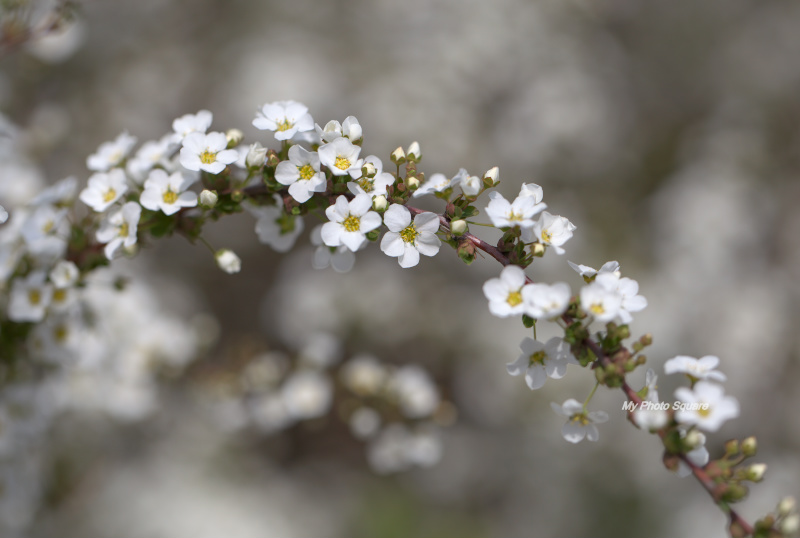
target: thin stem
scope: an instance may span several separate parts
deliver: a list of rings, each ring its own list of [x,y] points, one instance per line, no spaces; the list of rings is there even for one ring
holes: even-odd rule
[[[585,412],[587,411],[587,407],[588,405],[595,393],[600,384],[601,383],[597,382],[596,383],[592,390],[586,399],[583,404],[583,411]]]

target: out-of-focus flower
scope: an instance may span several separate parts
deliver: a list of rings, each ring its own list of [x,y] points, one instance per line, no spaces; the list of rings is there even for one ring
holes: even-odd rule
[[[567,442],[576,443],[581,441],[585,438],[591,441],[597,441],[599,438],[599,431],[595,424],[603,423],[607,421],[608,417],[607,413],[600,411],[588,412],[584,410],[583,405],[574,399],[568,399],[561,406],[555,403],[551,403],[551,408],[558,414],[568,417],[568,420],[562,428],[562,435]]]
[[[80,194],[80,200],[97,212],[103,212],[118,200],[127,192],[128,188],[125,173],[120,169],[116,168],[107,173],[98,173],[94,174],[89,178],[87,186]]]
[[[736,398],[724,395],[724,389],[719,385],[705,381],[699,381],[692,388],[680,387],[675,391],[675,396],[683,404],[675,413],[675,418],[680,424],[693,425],[706,431],[717,431],[725,421],[739,416],[739,404]]]
[[[715,356],[708,355],[698,359],[687,356],[677,356],[665,362],[664,366],[664,370],[667,375],[678,373],[682,373],[687,375],[696,380],[703,380],[723,382],[727,379],[725,374],[715,369],[719,366],[720,359]]]
[[[564,313],[569,305],[571,292],[568,284],[560,282],[552,285],[535,283],[523,287],[522,294],[525,314],[535,319],[551,319]]]
[[[228,249],[220,249],[215,252],[215,258],[218,266],[225,272],[229,274],[238,273],[241,269],[241,260],[234,252]]]
[[[91,171],[104,172],[120,164],[129,154],[131,150],[136,143],[137,139],[126,132],[123,132],[113,141],[106,142],[100,145],[95,153],[91,155],[87,158],[87,166]]]
[[[96,235],[97,239],[100,243],[106,243],[104,250],[105,255],[109,260],[113,259],[121,247],[127,249],[133,247],[137,242],[137,231],[141,213],[141,206],[134,202],[127,202],[122,208],[110,215],[99,229]]]
[[[541,388],[548,378],[559,379],[565,376],[568,364],[578,364],[570,350],[570,346],[564,342],[562,338],[553,337],[544,344],[527,336],[520,344],[522,353],[517,360],[506,365],[509,375],[516,376],[523,374],[527,385],[532,391]]]

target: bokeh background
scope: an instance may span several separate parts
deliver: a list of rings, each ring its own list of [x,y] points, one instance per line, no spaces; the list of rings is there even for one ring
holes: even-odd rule
[[[173,118],[205,108],[214,111],[214,129],[242,128],[248,141],[276,144],[249,124],[264,102],[291,98],[307,104],[317,124],[355,114],[365,131],[365,152],[387,160],[391,149],[418,140],[423,150],[422,171],[454,175],[462,166],[475,175],[499,165],[502,192],[512,198],[523,181],[542,184],[550,211],[566,216],[578,227],[563,257],[550,252],[528,270],[536,279],[581,284],[566,260],[598,267],[607,260],[620,260],[623,274],[638,280],[650,306],[633,323],[633,333],[654,333],[649,363],[656,369],[676,354],[720,356],[728,390],[741,401],[742,416],[708,438],[713,458],[727,438],[757,435],[769,471],[741,509],[749,519],[769,511],[784,494],[800,494],[799,351],[800,237],[800,4],[776,0],[497,0],[324,1],[86,0],[69,35],[6,54],[0,60],[0,109],[21,131],[18,152],[6,159],[0,178],[0,204],[13,208],[41,186],[71,174],[86,181],[85,157],[124,129],[144,141],[168,132]],[[145,419],[120,423],[92,412],[61,417],[47,438],[49,457],[39,473],[47,495],[32,516],[27,536],[68,538],[291,537],[724,536],[725,520],[693,479],[679,479],[662,468],[658,441],[630,427],[620,410],[622,394],[604,391],[594,403],[611,414],[598,443],[567,444],[560,435],[561,422],[548,403],[586,396],[593,385],[590,374],[577,369],[534,394],[505,371],[526,331],[514,321],[491,318],[479,287],[500,269],[491,258],[464,267],[448,249],[407,272],[373,246],[360,254],[351,274],[312,270],[308,238],[284,256],[257,242],[252,216],[242,214],[212,225],[206,235],[214,246],[233,248],[244,260],[240,275],[223,275],[206,250],[175,237],[142,251],[136,260],[116,262],[154,291],[155,309],[218,334],[186,373],[165,379],[158,408]],[[369,469],[362,444],[327,428],[300,428],[271,436],[233,430],[234,414],[209,413],[202,403],[207,379],[226,379],[247,355],[266,350],[296,350],[316,330],[337,335],[347,356],[367,351],[390,363],[424,364],[458,412],[458,420],[442,431],[444,455],[437,466],[383,477]],[[661,399],[668,400],[677,381],[661,377]]]

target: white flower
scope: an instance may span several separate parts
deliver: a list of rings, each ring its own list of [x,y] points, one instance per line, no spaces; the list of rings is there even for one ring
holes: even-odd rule
[[[495,227],[501,228],[508,227],[520,227],[524,229],[533,227],[535,224],[533,217],[546,208],[546,204],[537,203],[535,196],[518,196],[513,202],[509,202],[501,195],[497,191],[493,191],[489,194],[490,200],[486,208],[486,212]]]
[[[195,207],[197,203],[197,194],[187,190],[196,180],[192,178],[185,178],[181,172],[176,172],[168,176],[166,172],[160,169],[154,169],[144,184],[144,190],[140,197],[140,202],[143,207],[153,211],[160,210],[167,215],[172,215],[184,207]]]
[[[378,196],[387,196],[387,188],[395,183],[395,177],[391,174],[382,170],[382,162],[377,156],[371,155],[364,159],[364,165],[372,164],[376,171],[370,176],[365,175],[356,180],[347,183],[348,189],[355,195],[364,193],[369,195],[374,199]]]
[[[531,390],[536,390],[543,386],[547,378],[560,379],[566,374],[567,364],[578,364],[571,352],[569,345],[560,338],[554,336],[545,344],[527,337],[520,344],[522,353],[517,360],[507,365],[507,370],[510,375],[517,376],[524,373],[526,383]]]
[[[174,120],[172,126],[175,134],[170,137],[176,142],[180,142],[188,135],[195,132],[205,134],[212,123],[213,117],[212,113],[207,110],[201,110],[194,114],[186,114]]]
[[[67,216],[67,209],[58,209],[50,204],[37,207],[30,215],[20,211],[15,214],[15,221],[17,216],[24,218],[23,223],[19,231],[28,247],[28,251],[43,260],[53,260],[62,257],[67,247],[67,238],[70,230],[70,226]]]
[[[519,197],[533,197],[536,204],[541,204],[543,199],[543,191],[542,187],[534,183],[525,183],[521,185]],[[542,210],[546,208],[546,204],[543,204]]]
[[[413,197],[417,197],[436,192],[442,192],[448,189],[458,186],[462,180],[467,175],[465,169],[460,169],[458,174],[455,175],[452,179],[448,179],[444,174],[438,173],[434,174],[414,192]]]
[[[705,435],[698,431],[693,429],[690,435],[685,431],[681,429],[680,434],[683,439],[689,435],[696,440],[693,449],[686,453],[687,458],[695,465],[700,466],[705,466],[709,460],[709,453],[705,445],[706,441]],[[691,468],[681,460],[679,460],[678,467],[676,471],[679,477],[686,477],[692,474]]]
[[[107,173],[95,173],[89,178],[87,187],[81,192],[79,197],[82,202],[97,212],[103,212],[119,199],[128,189],[124,172],[120,169],[116,168]]]
[[[220,269],[229,274],[238,273],[241,269],[241,260],[234,252],[228,249],[220,249],[215,252],[215,259]]]
[[[283,185],[289,186],[288,192],[298,203],[303,203],[309,200],[315,192],[325,192],[327,184],[325,176],[320,170],[320,158],[317,152],[310,152],[298,145],[293,145],[288,151],[288,160],[279,163],[275,173],[275,180]]]
[[[693,388],[679,387],[675,392],[676,398],[685,404],[689,404],[678,409],[675,413],[675,418],[679,423],[687,425],[695,425],[699,428],[708,431],[717,431],[726,420],[735,418],[739,416],[739,404],[735,397],[724,395],[724,389],[719,385],[705,381],[698,381]]]
[[[16,322],[39,322],[45,317],[46,310],[52,300],[52,285],[45,282],[47,275],[41,271],[31,273],[25,278],[18,278],[14,281],[10,293],[10,300],[7,314],[9,319]]]
[[[715,356],[708,355],[698,359],[687,356],[677,356],[667,361],[664,365],[664,370],[667,375],[678,373],[683,373],[697,380],[706,380],[722,382],[726,381],[725,373],[715,370],[721,360]]]
[[[522,240],[527,243],[535,240],[544,245],[552,246],[557,254],[562,255],[565,251],[561,246],[572,237],[573,232],[576,228],[569,220],[560,216],[552,215],[545,210],[539,220],[535,223],[530,231],[522,234]]]
[[[437,214],[426,212],[417,214],[412,221],[410,212],[404,205],[392,204],[384,214],[384,222],[389,230],[383,237],[381,243],[381,250],[390,257],[398,257],[399,265],[404,268],[416,266],[419,262],[419,255],[433,256],[438,253],[441,242],[435,234],[439,228],[439,218]]]
[[[489,301],[489,309],[492,314],[499,317],[507,317],[524,313],[525,306],[523,301],[522,290],[526,281],[526,277],[523,269],[517,266],[509,265],[502,270],[499,278],[493,278],[484,283],[483,290],[484,294]]]
[[[203,189],[199,196],[199,202],[200,206],[210,209],[216,206],[218,200],[218,196],[216,191],[212,191],[207,189]]]
[[[330,379],[321,373],[313,371],[304,371],[291,375],[282,386],[281,397],[286,410],[291,417],[297,420],[302,420],[316,418],[322,416],[329,410],[333,396],[333,389]]]
[[[324,269],[330,266],[338,273],[346,273],[350,271],[354,265],[355,261],[355,254],[345,246],[331,247],[324,245],[321,234],[322,225],[318,225],[311,231],[310,238],[312,245],[316,246],[312,261],[312,267],[315,269]]]
[[[620,295],[621,301],[620,308],[618,312],[618,316],[622,323],[630,323],[633,318],[629,312],[637,312],[643,310],[647,305],[647,301],[645,297],[638,294],[639,285],[636,281],[626,277],[620,278],[617,273],[608,271],[597,274],[595,282],[603,286],[610,291],[616,292]]]
[[[415,365],[405,365],[396,371],[389,382],[389,391],[396,399],[402,413],[406,418],[415,419],[426,417],[432,414],[437,408],[440,402],[438,389],[425,370]]]
[[[226,149],[228,142],[225,134],[218,132],[213,132],[206,134],[196,132],[188,135],[183,139],[183,146],[180,152],[180,162],[183,167],[189,170],[196,171],[202,170],[214,174],[218,174],[224,170],[228,164],[234,163],[238,159],[239,155],[237,151],[232,149]]]
[[[257,129],[274,131],[276,140],[290,140],[295,134],[313,130],[314,122],[305,105],[294,101],[279,101],[265,104],[257,114],[252,123]]]
[[[619,277],[620,264],[616,261],[611,261],[607,262],[598,270],[588,266],[576,264],[568,260],[568,265],[580,275],[585,278],[592,277],[598,274],[608,272],[617,274]]]
[[[256,206],[246,205],[245,207],[257,218],[255,230],[260,242],[269,246],[277,252],[287,252],[293,247],[297,239],[304,229],[304,222],[302,217],[287,214],[283,209],[283,204],[280,196],[274,195],[275,205],[271,206]]]
[[[100,243],[106,243],[104,250],[105,255],[109,260],[113,259],[118,250],[122,247],[128,249],[137,243],[137,230],[141,213],[141,209],[140,205],[134,202],[128,202],[119,210],[110,215],[99,229],[96,235],[97,239]]]
[[[360,396],[376,395],[384,385],[388,374],[386,368],[376,359],[370,355],[358,355],[344,364],[340,371],[340,376],[344,385],[354,393]]]
[[[660,408],[641,407],[633,411],[632,418],[635,424],[641,428],[646,430],[659,429],[665,426],[668,421],[668,415],[666,411]]]
[[[354,197],[352,201],[348,202],[345,196],[339,196],[334,204],[326,208],[326,214],[330,222],[324,224],[321,231],[323,242],[327,245],[333,247],[344,245],[353,251],[357,251],[366,241],[365,234],[379,227],[381,223],[381,216],[371,210],[372,204],[371,197],[365,194],[361,194]]]
[[[555,403],[551,403],[551,408],[558,414],[568,417],[568,420],[562,428],[562,435],[568,442],[577,443],[586,438],[590,441],[597,441],[599,438],[599,432],[595,424],[603,423],[608,420],[608,414],[602,411],[588,412],[584,410],[583,405],[574,399],[567,399],[562,406]]]
[[[551,285],[536,283],[525,286],[522,291],[522,295],[525,314],[535,319],[552,319],[564,313],[569,305],[571,292],[568,284],[562,282]]]
[[[480,194],[483,184],[482,179],[477,176],[470,176],[465,174],[459,183],[462,193],[467,197],[475,197]]]
[[[359,178],[361,174],[362,161],[358,160],[361,148],[353,144],[349,139],[341,137],[334,140],[334,141],[319,147],[318,152],[321,164],[326,166],[334,175],[341,176],[349,174],[354,178]]]
[[[362,138],[362,129],[357,119],[353,116],[348,116],[341,125],[336,120],[329,121],[323,130],[319,125],[315,125],[316,132],[322,141],[326,143],[331,142],[337,138],[342,137],[348,138],[350,141],[355,142]]]
[[[30,201],[30,205],[36,206],[49,204],[61,207],[69,205],[73,202],[77,188],[78,182],[75,177],[69,176],[59,181],[42,191]]]
[[[73,262],[65,260],[60,260],[51,271],[49,275],[50,281],[58,288],[65,288],[75,285],[80,275],[79,269],[77,267]]]
[[[87,158],[87,166],[90,170],[95,171],[104,172],[120,164],[128,155],[130,151],[136,143],[136,137],[131,136],[126,132],[122,132],[115,140],[101,144],[96,152]]]
[[[580,294],[580,300],[582,308],[596,320],[603,323],[608,322],[615,318],[619,312],[621,306],[622,300],[621,296],[615,292],[598,283],[594,282],[582,288]]]
[[[248,147],[245,159],[245,165],[247,168],[258,169],[262,167],[265,163],[268,150],[258,142],[256,142]]]
[[[174,135],[169,134],[156,141],[148,141],[143,144],[132,159],[128,160],[127,169],[131,176],[137,183],[141,183],[145,178],[150,170],[157,165],[164,167],[169,166],[169,158],[176,146]]]

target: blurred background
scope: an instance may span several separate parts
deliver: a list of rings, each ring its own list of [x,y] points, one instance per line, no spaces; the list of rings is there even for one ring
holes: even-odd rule
[[[461,166],[477,176],[499,165],[502,193],[513,198],[524,181],[542,184],[549,209],[578,225],[563,257],[550,252],[527,271],[536,281],[582,283],[566,260],[597,267],[609,260],[620,260],[623,274],[638,280],[650,307],[635,317],[632,334],[653,333],[648,363],[657,370],[674,355],[719,355],[729,391],[740,400],[743,415],[708,438],[713,459],[727,438],[756,435],[769,470],[740,509],[748,519],[763,515],[786,494],[800,495],[799,365],[800,233],[800,4],[776,0],[497,0],[325,1],[89,0],[81,2],[75,24],[35,44],[5,52],[0,60],[0,109],[16,127],[14,148],[0,167],[0,203],[8,209],[25,202],[45,185],[70,175],[87,180],[86,156],[124,130],[145,142],[170,131],[173,118],[205,108],[214,112],[213,130],[241,128],[246,141],[278,147],[272,137],[250,126],[257,108],[268,101],[301,100],[319,125],[354,114],[364,128],[364,152],[388,161],[390,151],[418,140],[423,151],[422,172],[454,175]],[[243,270],[236,277],[220,273],[208,251],[173,237],[114,265],[142,286],[140,331],[149,334],[146,312],[157,312],[177,329],[158,333],[166,346],[185,331],[185,349],[200,349],[181,372],[159,372],[152,401],[121,421],[102,399],[58,418],[45,436],[46,455],[5,475],[0,516],[12,535],[48,538],[310,537],[707,536],[725,536],[726,521],[694,479],[680,479],[663,469],[658,441],[632,428],[623,417],[621,393],[602,391],[593,402],[612,416],[596,443],[567,444],[549,404],[572,397],[582,401],[594,385],[591,375],[577,368],[535,393],[505,372],[527,332],[518,322],[490,317],[480,285],[500,271],[493,259],[480,259],[467,269],[447,247],[412,270],[402,270],[374,245],[360,253],[349,275],[311,269],[312,248],[306,236],[285,256],[257,243],[253,217],[244,213],[209,226],[206,236],[215,247],[231,248],[243,258]],[[322,355],[339,366],[365,352],[387,365],[420,364],[438,387],[437,432],[442,455],[401,473],[379,473],[361,443],[331,416],[274,430],[242,411],[243,376],[256,357],[281,364],[305,353],[318,334],[327,334]],[[661,399],[670,401],[677,380],[660,378]],[[500,235],[475,231],[492,243]],[[435,199],[420,205],[442,211]]]

